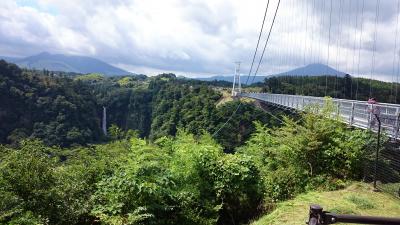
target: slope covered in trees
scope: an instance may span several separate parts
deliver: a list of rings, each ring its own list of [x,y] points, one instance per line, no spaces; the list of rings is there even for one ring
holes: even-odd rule
[[[19,145],[18,150],[0,145],[0,201],[0,222],[12,224],[197,224],[244,224],[265,210],[273,208],[276,203],[308,190],[321,189],[336,189],[342,187],[347,180],[360,178],[362,163],[368,161],[367,147],[372,140],[367,132],[356,130],[350,130],[338,121],[329,120],[319,115],[305,114],[300,122],[286,118],[284,124],[277,128],[269,128],[259,123],[256,130],[246,144],[238,148],[235,154],[225,154],[221,145],[217,144],[208,133],[196,136],[179,129],[174,137],[160,137],[150,144],[143,139],[133,136],[129,139],[124,138],[106,144],[64,149],[44,146],[40,141],[31,140],[24,141]]]
[[[178,78],[171,73],[149,78],[144,76],[106,78],[98,74],[78,75],[56,74],[46,71],[21,70],[15,65],[0,61],[0,97],[1,141],[6,145],[0,145],[0,222],[6,224],[246,224],[260,214],[274,208],[277,203],[307,191],[316,189],[331,190],[343,187],[347,180],[361,179],[363,165],[371,160],[370,148],[375,139],[366,131],[349,129],[334,118],[326,118],[333,106],[328,100],[325,110],[309,108],[314,113],[306,113],[293,118],[283,116],[282,121],[275,121],[266,113],[251,103],[242,102],[240,109],[232,116],[239,102],[235,100],[216,106],[222,95],[213,83]],[[103,105],[108,109],[109,137],[103,137],[100,126]],[[212,136],[231,116],[231,120],[219,133]]]
[[[327,76],[286,76],[272,77],[265,79],[264,83],[258,83],[253,85],[262,87],[264,92],[269,92],[281,94],[305,95],[308,96],[329,96],[335,98],[363,100],[367,100],[371,97],[375,97],[380,102],[393,103],[400,104],[400,84],[369,79],[352,77],[348,74],[343,77]]]
[[[81,82],[76,82],[70,79],[51,75],[46,71],[42,72],[22,70],[13,64],[9,64],[1,60],[0,65],[0,143],[13,143],[18,142],[21,138],[31,137],[43,139],[47,145],[60,145],[67,146],[73,144],[82,144],[98,140],[101,135],[100,127],[100,121],[98,116],[96,100],[91,94],[91,88]]]
[[[108,127],[114,124],[123,130],[136,130],[140,137],[154,140],[163,136],[174,136],[179,128],[183,128],[197,136],[205,132],[214,133],[228,118],[239,103],[236,101],[217,107],[217,103],[221,96],[215,85],[226,85],[222,82],[209,82],[178,78],[172,74],[164,74],[149,78],[143,75],[123,77],[105,77],[100,74],[74,75],[46,71],[22,70],[13,64],[9,64],[4,61],[0,61],[0,124],[0,143],[17,144],[20,139],[29,137],[42,139],[48,146],[57,145],[64,147],[78,144],[97,143],[106,140],[101,131],[101,120],[103,105],[107,110],[107,117]],[[217,140],[222,143],[225,149],[230,150],[243,143],[254,129],[253,120],[259,120],[266,123],[270,120],[268,115],[253,105],[245,103],[241,111],[235,115],[228,127],[216,136]]]

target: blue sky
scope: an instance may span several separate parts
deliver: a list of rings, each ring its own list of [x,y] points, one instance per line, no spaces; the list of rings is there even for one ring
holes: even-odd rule
[[[224,0],[101,0],[1,0],[0,5],[0,55],[7,56],[22,57],[44,52],[91,56],[133,72],[151,75],[163,72],[174,72],[179,75],[194,76],[207,76],[233,73],[235,61],[242,61],[242,73],[248,72],[267,0],[238,1]],[[379,14],[375,30],[375,14],[377,7],[375,0],[332,0],[332,15],[329,0],[282,0],[275,26],[260,69],[260,74],[269,74],[278,73],[310,63],[323,63],[356,76],[370,77],[383,80],[398,80],[400,39],[396,38],[398,11],[398,0],[390,0],[380,1]],[[271,0],[266,22],[266,27],[270,26],[277,0]],[[365,2],[363,15],[361,11],[363,1]],[[262,38],[262,43],[266,38],[265,33]],[[375,33],[377,34],[374,48]]]
[[[16,4],[20,7],[28,7],[33,8],[38,11],[51,14],[56,16],[58,13],[57,8],[53,6],[50,4],[43,5],[39,5],[37,0],[16,0]]]

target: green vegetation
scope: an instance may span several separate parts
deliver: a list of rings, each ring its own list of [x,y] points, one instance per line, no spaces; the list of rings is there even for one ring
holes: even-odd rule
[[[253,84],[252,86],[262,87],[264,92],[269,92],[281,94],[291,94],[311,96],[318,96],[322,97],[327,96],[345,99],[367,100],[371,97],[375,97],[379,102],[393,103],[400,104],[400,84],[362,78],[355,78],[348,75],[343,76],[345,77],[323,76],[285,76],[273,77],[266,79],[264,83]],[[370,90],[372,95],[370,97]]]
[[[282,127],[272,129],[261,124],[257,124],[257,130],[245,146],[239,148],[239,152],[252,157],[258,166],[262,175],[265,179],[264,181],[267,192],[266,196],[268,201],[274,202],[287,199],[307,190],[313,190],[318,187],[333,188],[333,189],[342,187],[345,180],[354,179],[359,179],[362,175],[363,160],[368,160],[366,148],[373,139],[366,132],[358,130],[348,130],[345,125],[334,119],[327,119],[322,116],[323,112],[319,113],[317,109],[314,109],[314,113],[308,113],[302,116],[301,122],[296,122],[287,118],[284,119],[285,123]],[[328,109],[329,105],[325,107]]]
[[[91,73],[89,74],[77,76],[73,79],[75,80],[88,81],[94,82],[98,82],[101,81],[105,79],[104,75],[97,73]]]
[[[95,143],[100,143],[109,139],[101,133],[101,123],[103,106],[107,108],[107,117],[108,127],[114,124],[125,131],[135,130],[141,138],[146,138],[153,141],[160,137],[167,136],[173,137],[179,128],[183,128],[196,135],[206,132],[213,133],[220,128],[237,106],[238,101],[231,102],[217,106],[221,96],[214,84],[226,84],[217,81],[209,82],[178,78],[172,74],[163,74],[151,78],[141,75],[122,77],[105,77],[101,74],[73,75],[67,74],[55,74],[48,71],[21,70],[13,64],[9,64],[4,61],[0,61],[0,100],[3,104],[0,110],[0,143],[17,145],[20,140],[26,138],[40,138],[47,146],[58,146],[65,147]],[[252,104],[245,103],[243,108],[247,114],[236,114],[229,126],[228,132],[224,130],[216,137],[218,142],[222,144],[227,151],[232,151],[247,140],[254,128],[252,121],[258,120],[268,124],[269,116]],[[237,137],[231,138],[232,131]]]
[[[0,113],[0,143],[4,143],[17,144],[21,139],[29,137],[38,138],[42,139],[48,146],[55,145],[69,146],[75,144],[83,144],[92,142],[101,139],[100,119],[98,116],[96,100],[92,95],[89,86],[79,81],[75,82],[71,79],[57,76],[54,76],[47,71],[43,71],[43,73],[18,69],[16,65],[0,60],[0,100],[1,104]]]
[[[98,220],[106,224],[214,224],[218,221],[224,225],[229,221],[244,221],[253,214],[262,197],[259,174],[253,162],[247,156],[224,154],[221,147],[214,142],[209,135],[205,135],[196,140],[193,136],[180,131],[175,139],[161,138],[154,144],[147,144],[144,140],[133,137],[129,140],[112,142],[111,144],[68,150],[48,148],[38,141],[23,141],[18,150],[3,147],[0,168],[0,192],[3,197],[0,201],[0,221],[18,225],[22,220],[27,224],[88,224]]]
[[[0,141],[5,144],[0,146],[0,224],[118,224],[245,224],[276,207],[284,201],[310,191],[336,190],[345,187],[348,182],[361,179],[364,163],[369,163],[371,158],[369,148],[375,140],[367,131],[349,129],[336,118],[327,118],[333,108],[328,98],[324,109],[310,107],[308,112],[293,118],[283,116],[281,121],[256,107],[254,102],[243,101],[238,111],[232,116],[240,101],[236,100],[221,102],[223,87],[215,87],[214,83],[177,78],[174,74],[164,74],[149,78],[145,76],[105,77],[91,74],[75,79],[67,74],[55,74],[45,71],[21,70],[14,65],[0,61],[0,102],[4,103],[0,109]],[[354,208],[336,208],[343,211],[356,212],[355,208],[362,210],[376,210],[376,202],[361,195],[345,195],[345,200]],[[107,108],[108,136],[104,137],[100,128],[100,123],[103,105]],[[229,118],[229,122],[220,132],[215,133]],[[389,163],[382,161],[383,166]]]
[[[253,225],[283,225],[288,224],[299,225],[304,224],[308,217],[308,213],[309,205],[317,203],[324,207],[324,210],[336,213],[344,214],[365,215],[369,215],[393,217],[398,217],[400,214],[400,209],[399,200],[389,195],[373,191],[370,185],[362,183],[354,183],[342,190],[326,192],[317,192],[313,191],[298,196],[292,200],[286,201],[278,204],[275,210],[274,210],[269,214],[250,224]]]
[[[256,122],[256,130],[246,144],[238,148],[235,154],[225,154],[221,146],[207,133],[193,135],[179,129],[174,137],[163,136],[150,143],[137,137],[136,132],[126,132],[114,125],[109,129],[114,141],[107,144],[68,149],[50,148],[35,140],[22,141],[17,150],[5,146],[1,147],[0,182],[0,192],[4,198],[0,200],[0,221],[12,224],[24,223],[29,224],[89,224],[97,221],[106,224],[244,224],[263,211],[275,206],[277,202],[291,198],[305,191],[319,189],[323,190],[342,188],[347,180],[360,178],[362,161],[366,159],[365,148],[370,138],[368,134],[362,131],[346,129],[339,121],[329,120],[318,114],[304,114],[300,123],[287,118],[281,127],[269,128]],[[371,203],[358,198],[349,198],[350,202],[369,209]]]

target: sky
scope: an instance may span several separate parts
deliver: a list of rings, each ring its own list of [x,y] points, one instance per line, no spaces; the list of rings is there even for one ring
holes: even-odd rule
[[[165,72],[170,72],[190,77],[200,77],[234,73],[235,61],[241,61],[241,73],[248,74],[268,0],[84,0],[0,0],[0,56],[24,57],[44,52],[90,56],[132,72],[153,75]],[[258,74],[263,75],[275,74],[312,63],[322,63],[355,76],[391,81],[399,81],[400,32],[398,30],[399,0],[281,0],[274,25]],[[270,0],[260,45],[262,51],[279,0]],[[255,59],[255,66],[258,65],[260,53]]]

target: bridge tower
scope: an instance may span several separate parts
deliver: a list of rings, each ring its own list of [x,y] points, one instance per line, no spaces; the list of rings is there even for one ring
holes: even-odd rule
[[[232,96],[235,97],[240,93],[241,93],[241,88],[240,71],[240,62],[235,62],[235,64],[236,64],[234,77],[232,91]]]

